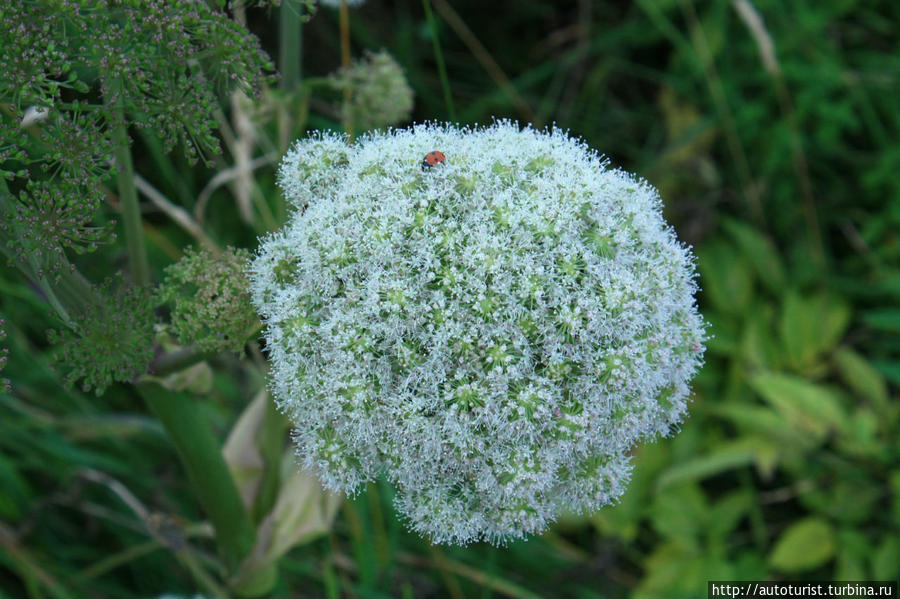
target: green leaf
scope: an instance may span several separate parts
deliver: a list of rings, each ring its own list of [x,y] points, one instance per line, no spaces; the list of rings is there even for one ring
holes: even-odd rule
[[[837,535],[838,551],[834,576],[834,580],[840,581],[845,580],[865,580],[869,577],[865,565],[871,550],[870,544],[866,536],[854,528],[847,527],[840,530]]]
[[[722,221],[724,228],[737,243],[741,250],[743,256],[747,258],[756,273],[758,279],[772,294],[779,294],[785,287],[785,269],[779,253],[769,238],[754,228],[739,221],[729,218]]]
[[[696,484],[689,483],[675,487],[671,487],[656,495],[652,504],[650,519],[655,530],[663,536],[677,543],[690,547],[699,547],[699,536],[702,530],[708,514],[708,504],[701,488]]]
[[[781,571],[789,573],[796,573],[815,569],[829,561],[834,556],[836,548],[835,533],[830,523],[824,519],[813,517],[809,517],[794,523],[784,531],[776,543],[769,557],[769,562],[771,566]]]
[[[754,462],[754,451],[746,442],[736,441],[719,445],[711,453],[692,458],[685,462],[674,466],[663,472],[656,482],[657,492],[675,484],[690,481],[698,481],[725,471],[745,466]]]
[[[862,315],[863,322],[870,327],[876,330],[893,333],[900,333],[900,309],[896,308],[879,308],[866,311]]]
[[[885,408],[888,401],[888,394],[887,385],[884,377],[859,354],[845,346],[841,346],[834,354],[834,362],[842,379],[854,392],[871,403],[875,408]]]
[[[872,366],[878,371],[891,383],[900,386],[900,362],[885,360],[871,360]]]
[[[698,264],[701,275],[701,283],[704,297],[720,312],[736,315],[743,313],[753,300],[753,277],[748,263],[735,249],[722,241],[710,243],[700,251]]]
[[[755,494],[748,489],[742,489],[728,493],[710,508],[707,531],[711,539],[726,540],[741,520],[750,510],[755,500]]]
[[[799,377],[777,373],[762,373],[751,378],[750,383],[752,388],[799,431],[808,434],[814,441],[821,441],[829,431],[839,428],[846,418],[843,410],[836,396],[827,388],[809,382]]]
[[[871,569],[873,578],[877,580],[893,580],[900,576],[900,536],[888,534],[873,554],[871,560]]]
[[[795,292],[787,293],[783,303],[780,327],[780,337],[791,367],[796,370],[804,372],[814,368],[817,357],[824,353],[833,350],[844,334],[849,323],[851,314],[850,309],[844,301],[828,294],[818,294],[807,297],[802,296]]]

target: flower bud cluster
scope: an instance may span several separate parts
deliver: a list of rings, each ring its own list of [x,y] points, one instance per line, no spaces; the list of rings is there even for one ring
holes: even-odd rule
[[[386,127],[408,120],[413,107],[413,91],[409,85],[399,64],[385,50],[377,53],[366,52],[365,57],[348,68],[341,69],[331,77],[332,85],[339,90],[350,89],[350,98],[342,107],[344,121],[351,124],[355,130],[362,131]]]
[[[583,144],[557,129],[543,132],[502,121],[485,128],[465,129],[430,124],[364,136],[352,145],[327,134],[299,141],[283,161],[279,182],[296,209],[285,229],[265,239],[252,266],[252,297],[265,322],[272,388],[280,408],[293,420],[299,458],[330,489],[352,493],[382,474],[397,487],[396,505],[413,528],[439,542],[505,541],[544,530],[564,510],[584,512],[609,504],[623,493],[630,474],[628,452],[638,442],[671,432],[685,415],[690,380],[702,361],[704,325],[696,307],[693,257],[663,220],[658,193],[645,182],[614,168]],[[422,157],[436,149],[445,157],[431,166]]]
[[[198,251],[189,249],[181,260],[166,269],[166,278],[160,289],[161,300],[172,303],[171,322],[173,331],[181,344],[188,345],[193,344],[201,350],[213,352],[226,351],[240,353],[249,334],[260,323],[250,302],[246,274],[250,253],[244,249],[227,248],[223,253],[216,254],[206,249]]]
[[[125,286],[112,290],[112,279],[108,279],[94,289],[94,295],[90,298],[88,307],[71,315],[73,323],[71,328],[49,331],[49,341],[58,347],[53,362],[66,371],[65,380],[69,385],[81,380],[84,392],[93,389],[98,396],[113,382],[128,382],[134,377],[145,372],[153,356],[154,295],[149,287],[135,287]]]

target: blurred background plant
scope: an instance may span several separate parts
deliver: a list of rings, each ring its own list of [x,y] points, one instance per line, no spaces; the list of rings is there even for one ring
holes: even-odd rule
[[[772,0],[517,1],[371,0],[358,7],[312,12],[313,3],[136,2],[10,2],[0,9],[0,246],[8,260],[0,266],[0,301],[9,392],[0,388],[0,597],[123,597],[223,595],[402,597],[695,597],[710,579],[897,579],[900,573],[900,223],[900,5],[886,0],[783,3]],[[352,501],[330,496],[294,468],[287,446],[287,426],[264,392],[265,365],[250,316],[236,309],[213,330],[206,319],[233,300],[238,305],[241,249],[255,250],[257,236],[281,226],[287,211],[275,184],[274,166],[291,141],[309,129],[353,131],[404,123],[409,95],[396,64],[416,97],[410,118],[486,123],[496,116],[561,126],[661,189],[670,223],[698,251],[703,311],[713,335],[689,418],[678,436],[636,450],[634,479],[621,504],[590,517],[565,518],[548,534],[506,547],[438,548],[406,531],[393,512],[391,490],[380,482]],[[281,79],[274,83],[265,53],[274,57]]]

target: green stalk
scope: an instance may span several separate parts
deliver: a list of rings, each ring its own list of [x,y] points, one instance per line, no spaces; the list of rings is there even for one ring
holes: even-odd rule
[[[455,122],[456,116],[449,81],[438,37],[437,24],[433,14],[429,0],[422,0],[424,9],[426,16],[433,43],[435,58],[437,64],[445,102],[451,120]]]
[[[135,385],[138,391],[152,411],[161,421],[177,451],[203,509],[209,518],[216,532],[216,539],[228,572],[234,572],[243,559],[251,550],[255,541],[255,530],[241,500],[233,479],[223,458],[219,444],[206,424],[194,398],[186,393],[170,392],[153,383],[142,383]]]
[[[302,9],[289,0],[284,0],[280,9],[279,66],[282,74],[281,85],[282,89],[289,92],[294,92],[300,85],[302,74]]]
[[[124,111],[120,103],[114,107],[115,121],[111,128],[111,132],[115,156],[117,184],[128,251],[130,272],[136,285],[148,285],[150,281],[149,270],[137,192],[134,182],[134,172]]]

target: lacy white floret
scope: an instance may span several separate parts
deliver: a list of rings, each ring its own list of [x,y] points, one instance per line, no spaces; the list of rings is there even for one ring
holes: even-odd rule
[[[466,129],[430,124],[364,136],[350,146],[338,136],[322,135],[298,141],[280,166],[279,182],[295,211],[285,229],[264,239],[253,265],[252,297],[265,321],[273,393],[294,424],[299,457],[329,489],[351,493],[382,474],[397,487],[397,507],[414,529],[440,542],[504,541],[544,530],[563,511],[594,511],[621,496],[631,472],[627,453],[638,441],[669,433],[684,416],[691,378],[702,362],[704,326],[696,308],[693,257],[662,219],[659,195],[645,182],[612,167],[589,148],[557,128],[544,132],[502,121],[485,128]],[[422,159],[436,149],[446,158],[430,166]]]

